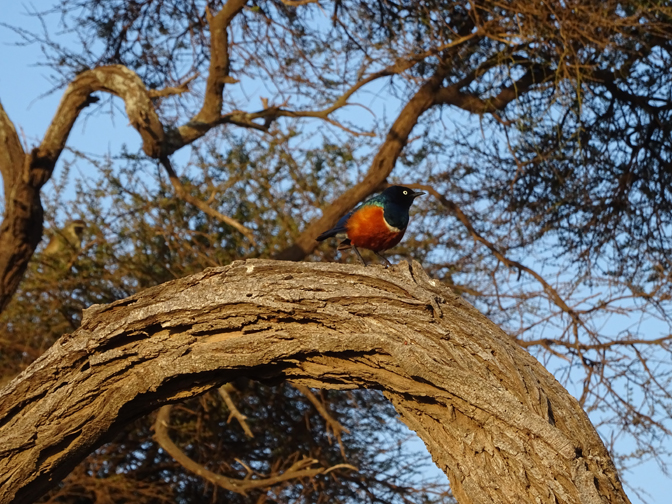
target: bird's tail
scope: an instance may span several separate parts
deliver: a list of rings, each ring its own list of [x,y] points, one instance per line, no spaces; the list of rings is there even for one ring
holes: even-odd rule
[[[324,232],[317,237],[316,240],[318,241],[322,241],[328,238],[333,237],[346,232],[346,229],[341,227],[336,227]]]

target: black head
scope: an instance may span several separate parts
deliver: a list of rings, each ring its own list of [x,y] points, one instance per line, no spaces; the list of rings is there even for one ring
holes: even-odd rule
[[[70,228],[80,239],[83,235],[86,227],[86,223],[82,220],[77,219],[79,220],[74,220],[70,222],[70,224],[66,227]]]
[[[384,196],[387,201],[406,208],[410,208],[415,198],[424,194],[422,191],[414,191],[414,190],[404,186],[391,186],[383,191],[382,196]]]

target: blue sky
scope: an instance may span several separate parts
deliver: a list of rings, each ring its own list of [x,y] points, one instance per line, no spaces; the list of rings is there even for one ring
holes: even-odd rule
[[[49,78],[50,69],[36,65],[41,59],[40,47],[36,45],[21,47],[12,44],[20,39],[8,28],[0,27],[0,100],[10,118],[14,123],[26,147],[30,148],[38,144],[56,111],[63,90],[46,95],[52,88]],[[113,119],[107,114],[78,121],[68,141],[68,146],[99,155],[118,152],[124,143],[131,151],[137,149],[140,143],[137,133],[130,127],[122,114],[116,114]],[[666,504],[670,500],[667,490],[672,483],[654,462],[646,462],[624,476],[630,485],[649,494],[650,498],[644,493],[640,494],[644,499],[640,498],[632,489],[628,490],[628,494],[633,503]],[[2,22],[27,28],[40,29],[37,20],[25,15],[27,4],[4,1]],[[49,191],[51,185],[47,184],[45,190]],[[76,175],[86,176],[85,172]]]

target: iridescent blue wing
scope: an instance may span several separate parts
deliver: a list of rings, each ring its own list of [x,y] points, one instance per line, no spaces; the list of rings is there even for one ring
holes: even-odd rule
[[[316,239],[318,241],[322,241],[328,238],[336,236],[341,237],[345,237],[347,231],[346,224],[350,217],[362,207],[372,205],[383,206],[384,200],[380,195],[376,195],[365,202],[341,218],[333,228],[320,234]]]
[[[322,241],[328,238],[341,235],[345,235],[347,231],[345,226],[347,222],[350,217],[354,212],[354,210],[341,218],[334,227],[327,231],[319,235],[316,239],[318,241]]]

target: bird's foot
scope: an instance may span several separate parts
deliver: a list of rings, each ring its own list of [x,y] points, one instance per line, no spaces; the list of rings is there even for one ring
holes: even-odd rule
[[[356,247],[353,245],[352,247],[361,263],[365,266],[367,266],[367,264]]]
[[[373,252],[384,262],[385,268],[386,269],[388,269],[392,265],[388,259],[379,253],[377,252]]]

